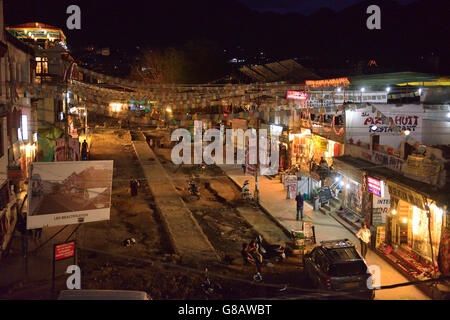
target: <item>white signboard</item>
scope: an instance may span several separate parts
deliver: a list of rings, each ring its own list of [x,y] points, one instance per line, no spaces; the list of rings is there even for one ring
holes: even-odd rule
[[[77,161],[55,162],[36,162],[31,164],[28,197],[27,229],[32,229],[53,226],[74,224],[104,220],[109,220],[110,215],[113,169],[113,160],[109,161]]]
[[[384,197],[380,197],[374,196],[373,199],[373,223],[376,225],[385,224],[386,222],[386,216],[388,213],[390,209],[390,196],[388,191],[387,188],[384,188]]]
[[[363,92],[359,91],[347,91],[343,92],[325,91],[314,91],[310,92],[307,100],[308,102],[308,106],[315,106],[342,105],[345,98],[345,102],[354,103],[368,103],[387,104],[387,93],[384,91],[367,92]]]
[[[366,108],[354,110],[346,110],[346,133],[347,139],[353,138],[354,142],[360,141],[367,144],[370,143],[370,135],[380,135],[380,140],[379,144],[390,146],[397,150],[400,148],[401,143],[407,139],[413,139],[420,142],[422,141],[422,131],[423,109],[423,105],[404,105],[399,107],[391,104],[381,104],[370,106]],[[410,136],[405,136],[402,132],[410,130]],[[400,131],[393,130],[396,126]]]

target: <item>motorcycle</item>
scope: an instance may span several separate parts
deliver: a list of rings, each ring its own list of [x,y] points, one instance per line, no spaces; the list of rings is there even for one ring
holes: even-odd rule
[[[248,180],[246,180],[241,190],[241,196],[243,200],[252,200],[252,196],[250,191],[248,187]]]
[[[221,296],[222,286],[218,283],[216,283],[210,280],[209,275],[208,269],[206,266],[205,271],[205,278],[204,282],[201,283],[201,288],[203,292],[206,299],[206,300],[213,299],[217,299],[221,298]]]
[[[258,235],[255,241],[259,251],[265,260],[266,259],[274,259],[278,262],[282,261],[286,258],[285,249],[280,245],[271,245],[266,242],[262,237],[261,235]]]
[[[191,195],[195,196],[199,199],[200,199],[200,195],[198,187],[197,187],[193,181],[190,181],[189,183],[188,190]]]

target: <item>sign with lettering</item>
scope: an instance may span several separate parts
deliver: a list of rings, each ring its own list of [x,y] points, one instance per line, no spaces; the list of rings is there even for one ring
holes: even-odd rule
[[[329,186],[326,186],[326,187],[319,189],[318,192],[320,201],[322,204],[327,202],[328,201],[333,197],[330,189]]]
[[[371,177],[367,177],[367,183],[368,191],[380,197],[382,196],[381,191],[382,185],[382,181],[375,179]]]
[[[404,201],[416,206],[421,209],[424,210],[423,201],[423,199],[421,195],[411,190],[394,183],[390,181],[387,182],[387,183],[390,196]]]
[[[287,91],[287,99],[300,100],[306,100],[308,95],[306,94],[308,93],[297,91]]]
[[[386,232],[385,227],[381,226],[380,226],[377,227],[376,240],[376,247],[378,248],[385,240],[385,234]]]
[[[372,224],[375,225],[382,225],[386,223],[386,216],[388,213],[390,209],[390,194],[385,190],[383,198],[377,197],[373,197],[373,203],[372,220]]]
[[[371,135],[379,135],[379,145],[392,147],[395,150],[399,150],[402,142],[404,142],[406,138],[403,132],[409,129],[410,133],[408,137],[418,141],[422,141],[423,106],[419,105],[406,105],[395,107],[388,104],[375,104],[361,109],[353,110],[346,110],[345,118],[346,120],[346,136],[353,139],[355,142],[360,141],[368,145],[371,141]]]
[[[55,261],[62,260],[68,258],[74,257],[75,253],[75,241],[72,241],[67,243],[55,245],[54,250],[54,259]]]

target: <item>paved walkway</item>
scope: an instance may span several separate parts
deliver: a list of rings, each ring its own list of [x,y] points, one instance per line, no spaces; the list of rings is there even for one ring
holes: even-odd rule
[[[288,232],[292,230],[300,230],[301,226],[296,219],[296,202],[292,199],[286,199],[286,191],[279,179],[270,179],[262,175],[259,180],[260,205]],[[305,221],[311,221],[314,223],[317,242],[328,240],[342,239],[346,238],[356,244],[359,251],[360,249],[359,240],[349,231],[340,224],[333,218],[318,211],[314,211],[312,207],[309,203],[305,202],[304,211],[304,217]],[[389,285],[406,282],[410,281],[406,278],[370,249],[365,259],[368,265],[375,265],[380,268],[381,278],[381,285]],[[428,299],[430,298],[415,286],[407,286],[407,287],[378,291],[376,295],[376,299],[395,300],[419,300]],[[240,165],[220,165],[221,169],[239,186],[242,186],[245,180],[249,180],[249,187],[252,192],[254,191],[255,180],[254,176],[248,174],[244,175]]]
[[[200,258],[204,260],[218,261],[219,257],[213,247],[190,211],[180,197],[170,178],[161,164],[151,149],[145,141],[133,141],[133,146],[140,162],[145,176],[163,220],[176,253],[182,257],[182,261],[188,261],[195,262]]]

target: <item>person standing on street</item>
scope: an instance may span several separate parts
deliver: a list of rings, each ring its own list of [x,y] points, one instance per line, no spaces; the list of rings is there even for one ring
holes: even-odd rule
[[[364,260],[368,250],[368,246],[370,242],[371,237],[371,233],[369,229],[367,227],[365,223],[363,223],[362,226],[362,228],[357,232],[356,236],[360,239],[361,245],[361,254]]]
[[[296,219],[298,222],[299,218],[299,212],[301,215],[301,219],[303,222],[303,209],[304,199],[300,192],[299,192],[297,196],[296,195],[297,211]]]
[[[85,139],[82,144],[81,156],[82,160],[87,160],[88,156],[87,158],[88,150],[87,152],[88,148],[88,145]]]
[[[132,197],[135,196],[137,196],[138,192],[138,188],[139,184],[137,180],[131,177],[130,180],[130,192]]]
[[[246,174],[246,165],[244,164],[242,164],[242,167],[244,175]]]

